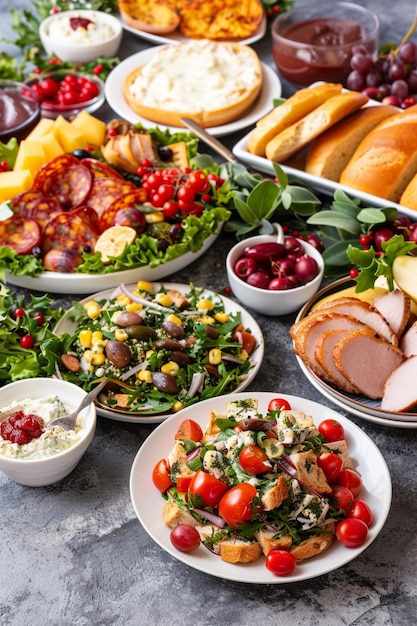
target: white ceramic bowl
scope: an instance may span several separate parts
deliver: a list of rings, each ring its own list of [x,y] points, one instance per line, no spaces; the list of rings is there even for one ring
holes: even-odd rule
[[[86,62],[92,61],[101,56],[108,58],[114,57],[117,53],[121,42],[123,31],[120,21],[114,16],[104,12],[89,10],[69,10],[57,13],[48,17],[41,22],[39,31],[42,44],[46,52],[50,55],[55,54],[63,61]],[[70,25],[69,21],[75,19],[88,19],[97,26],[97,34],[81,37]]]
[[[96,412],[94,403],[82,410],[83,426],[84,432],[82,437],[73,445],[67,449],[54,455],[41,459],[12,458],[0,454],[0,471],[16,482],[26,486],[44,486],[56,483],[72,472],[84,454],[94,435],[96,424]],[[65,404],[75,409],[86,394],[84,390],[72,383],[53,378],[32,378],[11,383],[0,388],[0,411],[14,401],[30,399],[36,399],[56,394]]]
[[[320,286],[324,273],[324,262],[321,254],[311,244],[300,240],[307,255],[315,259],[319,267],[319,273],[314,279],[304,285],[286,290],[269,290],[252,286],[237,276],[233,269],[238,259],[242,257],[246,248],[257,244],[277,241],[277,235],[260,235],[245,239],[236,244],[228,253],[226,261],[226,267],[229,284],[235,297],[247,307],[259,313],[270,316],[278,316],[288,314],[298,310],[316,293]]]

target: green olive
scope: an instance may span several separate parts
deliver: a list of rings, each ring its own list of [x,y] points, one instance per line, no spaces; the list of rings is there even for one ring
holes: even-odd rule
[[[145,341],[151,339],[156,339],[157,335],[154,329],[150,327],[138,324],[134,324],[124,328],[125,331],[130,338],[134,338],[136,339]]]

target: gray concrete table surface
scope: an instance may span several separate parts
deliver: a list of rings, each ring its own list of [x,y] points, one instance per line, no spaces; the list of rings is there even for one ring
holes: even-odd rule
[[[0,475],[0,625],[5,626],[160,626],[201,626],[217,624],[244,626],[259,623],[265,626],[410,626],[417,622],[417,538],[416,431],[375,424],[341,411],[364,430],[381,450],[390,470],[393,486],[392,508],[382,532],[360,556],[340,569],[311,580],[292,584],[260,585],[221,580],[190,568],[163,551],[148,535],[136,518],[129,494],[129,476],[133,461],[140,447],[156,426],[124,423],[99,417],[94,439],[82,461],[68,478],[55,485],[44,488],[25,488]],[[261,370],[249,390],[294,394],[337,409],[315,389],[300,371],[294,356],[288,330],[296,314],[274,319],[255,314],[265,336],[266,350]],[[220,291],[226,284],[225,257],[234,239],[223,234],[208,252],[191,266],[168,278],[173,281],[194,284]],[[414,1],[367,0],[358,3],[377,11],[381,22],[381,41],[399,41],[410,25],[416,8]],[[120,55],[121,60],[151,45],[125,32]],[[11,36],[9,2],[0,0],[0,36]],[[268,35],[254,46],[263,60],[273,67],[270,40]],[[108,120],[114,115],[106,104],[97,114]],[[231,147],[243,133],[238,133],[223,140]],[[0,49],[17,55],[18,49],[1,44]],[[15,1],[14,8],[31,7],[29,2]],[[68,307],[73,298],[63,296],[58,299]],[[291,89],[284,84],[284,94]]]

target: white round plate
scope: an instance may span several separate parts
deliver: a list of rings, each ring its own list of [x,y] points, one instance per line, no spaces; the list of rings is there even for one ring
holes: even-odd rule
[[[409,428],[417,428],[417,412],[406,412],[396,413],[382,410],[380,400],[374,400],[362,395],[353,395],[336,388],[322,380],[296,355],[297,360],[300,367],[306,377],[323,396],[332,401],[339,407],[348,411],[357,416],[367,420],[373,422],[394,427]],[[348,278],[343,278],[338,280],[322,289],[302,308],[297,317],[296,321],[300,320],[308,314],[316,303],[326,296],[335,293],[355,284],[354,281]]]
[[[6,283],[34,291],[71,295],[76,294],[91,294],[98,290],[116,288],[119,284],[137,282],[138,280],[157,281],[177,272],[191,264],[208,250],[220,234],[221,228],[219,228],[217,233],[209,236],[204,242],[202,247],[197,252],[188,252],[175,259],[162,264],[154,268],[144,266],[122,271],[103,274],[66,273],[47,271],[35,277],[14,275],[6,270]]]
[[[265,347],[263,335],[260,327],[256,321],[246,310],[242,308],[232,300],[221,295],[225,310],[228,314],[239,312],[241,313],[241,320],[244,327],[250,329],[257,341],[257,347],[251,356],[253,367],[248,373],[245,379],[242,380],[236,389],[236,392],[242,391],[248,387],[256,376],[261,366],[263,360]],[[97,405],[96,410],[99,415],[116,421],[147,424],[154,423],[159,423],[166,420],[172,416],[170,414],[143,416],[115,411],[110,410]],[[71,308],[58,322],[54,329],[54,334],[59,335],[65,333],[71,334],[75,331],[76,325],[70,318]],[[157,291],[163,286],[168,289],[175,289],[184,294],[188,293],[190,289],[190,285],[175,283],[154,283],[155,291]],[[81,304],[87,302],[93,299],[98,300],[112,297],[115,289],[108,289],[81,300]],[[213,291],[204,290],[203,294],[207,297],[216,295]],[[137,285],[127,285],[128,289],[133,289]],[[193,404],[194,410],[197,405]]]
[[[121,18],[120,19],[121,23],[124,30],[146,41],[156,44],[179,44],[190,40],[191,39],[183,35],[178,31],[176,31],[163,35],[152,34],[138,29],[133,28],[125,24]],[[266,34],[267,20],[265,15],[257,31],[252,36],[245,39],[239,40],[239,43],[243,45],[249,45],[261,39]],[[229,43],[236,43],[235,39]]]
[[[391,507],[392,487],[390,475],[383,456],[373,442],[360,428],[338,413],[315,402],[293,396],[263,392],[257,393],[244,392],[211,399],[201,402],[197,413],[193,407],[185,409],[164,422],[146,439],[136,456],[130,473],[130,494],[137,517],[144,528],[156,543],[173,557],[200,571],[220,578],[247,583],[279,584],[291,583],[314,578],[339,568],[359,556],[375,539],[383,527]],[[269,401],[278,395],[287,399],[294,410],[299,410],[311,414],[316,424],[327,418],[337,419],[343,426],[350,453],[356,469],[361,475],[364,487],[361,496],[369,505],[374,515],[374,520],[365,543],[358,548],[350,549],[337,542],[327,552],[299,563],[292,576],[277,577],[266,569],[264,557],[250,564],[228,564],[202,546],[188,554],[177,551],[170,542],[170,529],[163,524],[161,513],[165,501],[152,483],[152,470],[160,459],[167,456],[173,447],[175,434],[183,419],[190,418],[198,422],[204,431],[211,411],[224,412],[226,401],[257,398],[260,413],[266,411]]]
[[[122,86],[127,75],[138,67],[148,62],[161,46],[142,51],[129,57],[116,66],[109,75],[105,84],[105,96],[110,107],[122,118],[133,124],[142,123],[145,128],[156,127],[155,123],[140,116],[131,109],[124,97]],[[234,122],[206,129],[208,133],[214,136],[221,136],[230,134],[255,124],[258,120],[269,112],[272,108],[274,98],[279,98],[281,94],[281,83],[276,73],[262,62],[263,84],[261,94],[246,114]],[[157,126],[162,129],[167,129],[173,132],[178,131],[178,127],[166,126],[159,124]]]

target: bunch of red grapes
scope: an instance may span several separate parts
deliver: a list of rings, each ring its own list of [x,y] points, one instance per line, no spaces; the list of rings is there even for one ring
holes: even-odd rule
[[[355,46],[352,51],[351,70],[346,82],[347,87],[352,90],[362,92],[370,98],[391,105],[403,108],[407,108],[417,103],[417,44],[412,41],[408,41],[401,44],[395,52],[373,58],[364,46]]]

